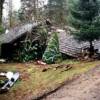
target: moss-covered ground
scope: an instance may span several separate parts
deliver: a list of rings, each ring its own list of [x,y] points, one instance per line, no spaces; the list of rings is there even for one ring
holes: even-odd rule
[[[42,72],[42,69],[44,66],[42,66],[31,63],[23,63],[25,64],[19,63],[20,64],[16,63],[2,64],[0,64],[0,72],[5,71],[11,71],[16,72],[16,71],[20,72],[20,78],[9,91],[9,92],[4,94],[0,94],[0,100],[31,100],[33,96],[35,96],[42,93],[47,90],[49,89],[53,89],[56,86],[62,83],[67,80],[72,79],[74,76],[79,75],[86,72],[91,69],[99,65],[100,65],[100,61],[86,62],[71,60],[66,60],[59,64],[68,64],[69,64],[73,67],[69,70],[67,71],[63,71],[62,73],[62,68],[57,68],[59,69],[55,70],[54,67],[60,65],[58,64],[48,65],[47,65],[44,67],[49,67],[51,68],[46,71],[47,72]]]

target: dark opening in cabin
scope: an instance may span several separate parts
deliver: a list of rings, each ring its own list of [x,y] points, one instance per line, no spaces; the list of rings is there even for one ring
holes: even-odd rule
[[[1,57],[7,59],[11,59],[13,54],[14,50],[13,44],[8,43],[6,44],[2,44],[1,49]]]
[[[25,40],[26,36],[26,34],[23,35],[15,40],[9,43],[5,43],[1,45],[1,58],[3,58],[8,60],[12,60],[16,54],[18,52],[16,52],[20,47],[20,42],[24,40]]]

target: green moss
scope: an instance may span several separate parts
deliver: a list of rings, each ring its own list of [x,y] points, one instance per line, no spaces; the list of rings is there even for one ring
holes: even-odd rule
[[[23,98],[26,94],[30,94],[26,96],[28,96],[33,95],[31,96],[38,95],[40,93],[44,92],[43,91],[51,88],[51,89],[57,86],[65,81],[69,79],[72,79],[75,75],[79,75],[86,72],[95,67],[98,65],[100,65],[100,61],[88,62],[84,62],[72,60],[66,60],[59,64],[70,64],[74,67],[73,68],[67,71],[62,72],[62,68],[60,68],[56,70],[54,70],[54,67],[58,65],[57,64],[49,65],[46,66],[51,67],[51,69],[49,69],[45,72],[43,72],[41,71],[42,65],[41,67],[33,64],[0,64],[0,71],[16,71],[20,72],[20,78],[15,85],[11,88],[10,93],[9,95],[9,93],[5,95],[4,93],[4,95],[0,95],[0,100],[2,97],[2,100],[14,100],[12,99],[17,100],[19,100],[18,96],[22,97],[19,99],[23,99]]]

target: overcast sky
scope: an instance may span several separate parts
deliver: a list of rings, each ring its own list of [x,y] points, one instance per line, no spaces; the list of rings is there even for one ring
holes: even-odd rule
[[[13,6],[13,10],[14,10],[18,11],[16,10],[20,9],[21,5],[21,2],[20,1],[22,0],[12,0]],[[8,14],[7,12],[8,8],[6,8],[6,4],[4,8],[6,9],[3,10],[3,14],[5,18]],[[39,1],[44,1],[45,3],[46,5],[48,0],[41,0]],[[5,0],[7,1],[9,0]]]
[[[13,2],[13,6],[14,10],[18,10],[21,6],[20,0],[12,0]]]
[[[13,2],[13,4],[14,10],[18,10],[21,6],[21,5],[20,1],[22,0],[12,0]],[[44,1],[45,3],[46,5],[48,0],[41,0],[39,1]]]

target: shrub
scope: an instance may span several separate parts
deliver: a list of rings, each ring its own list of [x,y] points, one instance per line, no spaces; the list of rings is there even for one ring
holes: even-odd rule
[[[48,63],[46,64],[51,64],[57,62],[55,61],[59,60],[60,57],[61,59],[61,55],[59,51],[59,43],[57,33],[53,33],[51,38],[49,42],[48,41],[48,45],[44,53],[42,58],[44,62]]]
[[[40,25],[34,35],[36,35],[37,38],[38,36],[37,40],[38,40],[40,45],[46,45],[47,38],[48,34],[47,29],[42,25]]]
[[[16,60],[23,62],[27,62],[31,60],[41,59],[46,47],[47,32],[45,27],[41,26],[39,26],[35,29],[33,29],[33,32],[32,30],[31,35],[27,36],[26,40],[24,40],[24,41],[20,43],[20,47],[18,51],[17,49],[18,53],[18,54],[16,58],[18,58]]]
[[[31,41],[29,40],[25,42],[21,45],[19,52],[18,60],[22,62],[26,62],[33,59],[36,59],[37,55],[37,51],[36,53],[38,45],[36,44],[33,46]]]
[[[0,25],[0,34],[4,33],[5,30],[4,29],[2,25]]]

